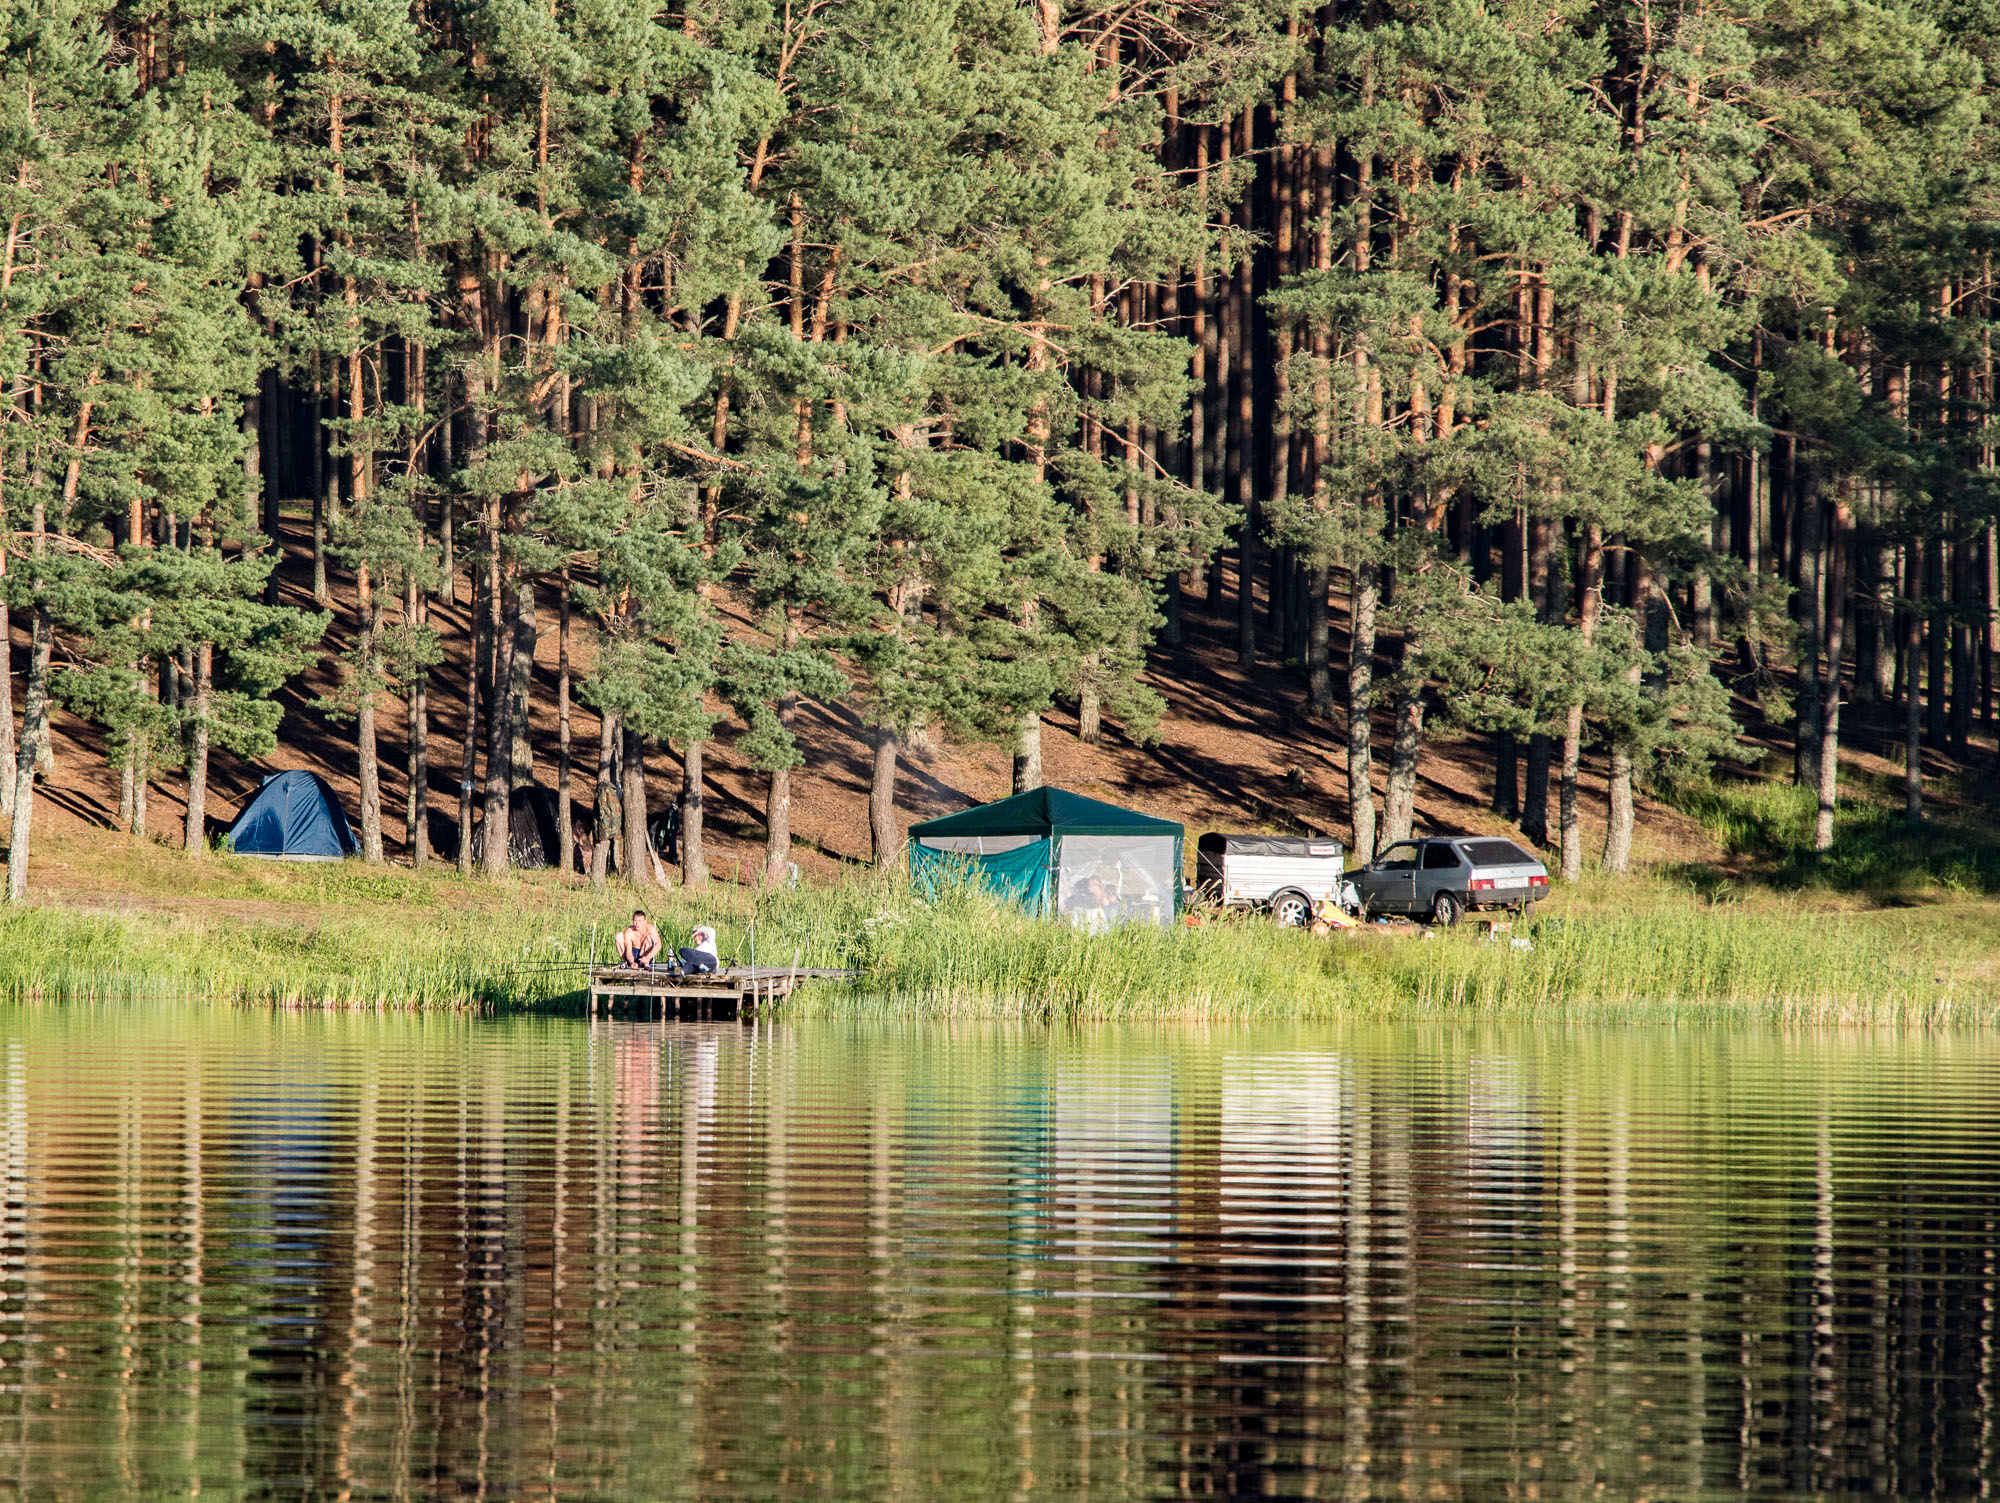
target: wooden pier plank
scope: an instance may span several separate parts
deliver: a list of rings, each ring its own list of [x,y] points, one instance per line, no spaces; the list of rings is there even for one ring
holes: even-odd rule
[[[713,1017],[719,1005],[738,1015],[789,996],[799,983],[809,980],[852,980],[859,972],[838,968],[785,966],[732,967],[715,972],[675,975],[663,970],[650,970],[621,966],[592,967],[588,984],[590,1015],[612,1014],[621,1000],[628,1004],[648,1003],[681,1012],[688,1003]]]

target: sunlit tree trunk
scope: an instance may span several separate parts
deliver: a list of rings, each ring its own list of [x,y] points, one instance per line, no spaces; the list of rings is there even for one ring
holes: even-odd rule
[[[184,842],[185,851],[196,860],[205,857],[207,849],[205,828],[212,699],[212,673],[213,651],[211,644],[201,643],[195,649],[191,732],[189,742],[188,798]]]
[[[605,886],[617,821],[617,798],[613,778],[613,749],[616,732],[616,717],[608,712],[601,712],[597,753],[597,763],[593,802],[594,830],[589,873],[592,888],[600,890]]]
[[[703,741],[692,740],[687,743],[683,764],[681,849],[684,887],[704,887],[709,879],[703,840]]]
[[[566,877],[572,870],[575,848],[571,787],[574,772],[571,699],[572,691],[570,573],[566,565],[561,573],[558,625],[558,676],[557,683],[558,761],[556,779],[556,830],[559,849],[559,871]]]
[[[1578,790],[1584,715],[1583,701],[1578,698],[1568,707],[1561,755],[1558,806],[1561,847],[1561,874],[1564,881],[1572,883],[1581,880],[1583,853]],[[1581,578],[1579,600],[1579,634],[1586,649],[1593,643],[1602,603],[1603,567],[1602,532],[1595,522],[1585,522],[1581,530]]]
[[[627,726],[623,731],[623,787],[622,791],[623,839],[626,858],[624,876],[631,885],[645,887],[657,885],[647,829],[648,802],[645,775],[644,743],[641,735]]]
[[[1833,843],[1838,781],[1838,749],[1841,684],[1845,640],[1847,571],[1846,554],[1852,514],[1844,502],[1836,501],[1831,516],[1826,634],[1826,682],[1822,693],[1815,840],[1815,850],[1828,850]]]
[[[47,607],[38,605],[34,611],[20,744],[14,774],[15,792],[11,823],[7,894],[9,902],[21,901],[26,893],[36,771],[48,725],[49,705],[48,687],[53,641],[53,626]]]
[[[874,727],[869,805],[872,858],[878,871],[887,870],[894,864],[900,852],[901,844],[896,815],[895,790],[900,742],[896,731],[886,724]]]
[[[1377,569],[1372,560],[1363,559],[1356,562],[1353,572],[1347,704],[1347,763],[1352,849],[1363,860],[1372,859],[1376,843],[1376,811],[1372,790],[1372,741],[1373,667],[1379,587]]]

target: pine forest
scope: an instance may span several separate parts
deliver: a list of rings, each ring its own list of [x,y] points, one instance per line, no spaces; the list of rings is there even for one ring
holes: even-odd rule
[[[357,789],[361,855],[501,871],[518,788],[549,787],[562,851],[640,884],[668,880],[649,825],[678,786],[680,881],[705,882],[703,753],[723,737],[761,783],[763,878],[786,876],[801,705],[839,701],[857,714],[873,764],[868,816],[877,864],[896,859],[898,765],[939,739],[1007,748],[1017,791],[1041,783],[1044,719],[1061,706],[1082,739],[1149,736],[1162,706],[1143,669],[1197,609],[1233,622],[1238,662],[1299,674],[1308,714],[1343,739],[1349,796],[1324,818],[1359,853],[1411,833],[1420,774],[1445,734],[1487,747],[1492,804],[1567,876],[1630,864],[1635,794],[1737,756],[1744,704],[1786,732],[1795,780],[1817,794],[1819,846],[1832,842],[1844,706],[1895,707],[1912,823],[1924,818],[1926,748],[1961,759],[1994,712],[1996,267],[2000,193],[1991,87],[2000,13],[1948,0],[1177,1],[1106,7],[1055,0],[116,0],[5,0],[0,132],[0,630],[15,648],[0,690],[10,897],[23,896],[53,712],[93,727],[126,830],[146,834],[148,791],[185,801],[188,852],[207,849],[211,759],[264,757],[290,732],[278,691],[306,676]],[[278,541],[310,560],[310,586],[279,588]],[[536,642],[554,636],[554,683],[533,673]]]

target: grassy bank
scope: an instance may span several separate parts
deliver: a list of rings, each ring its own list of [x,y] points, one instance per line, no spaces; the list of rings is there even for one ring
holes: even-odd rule
[[[897,882],[854,881],[830,888],[757,896],[731,886],[647,896],[647,905],[670,936],[703,918],[719,925],[723,953],[745,960],[861,968],[861,988],[807,990],[795,1005],[811,1013],[887,1007],[917,1014],[1111,1017],[1376,1015],[1458,1012],[1541,1018],[1749,1018],[1803,1022],[2000,1023],[2000,902],[1935,887],[1892,906],[1839,906],[1769,888],[1719,903],[1704,884],[1645,878],[1589,884],[1553,899],[1528,948],[1483,942],[1467,928],[1428,939],[1367,936],[1320,941],[1248,916],[1166,933],[1132,928],[1096,938],[1026,918],[965,891],[927,908]],[[575,988],[594,941],[601,956],[632,905],[624,891],[595,894],[541,875],[494,882],[355,866],[281,866],[224,857],[196,867],[167,852],[109,845],[78,851],[62,899],[0,913],[0,994],[19,1000],[194,998],[296,1006],[425,1007],[549,1004]]]

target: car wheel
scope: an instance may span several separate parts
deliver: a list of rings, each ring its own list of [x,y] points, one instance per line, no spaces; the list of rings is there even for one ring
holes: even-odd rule
[[[1432,914],[1433,923],[1441,927],[1450,927],[1456,923],[1464,911],[1464,906],[1461,900],[1451,893],[1439,893],[1435,899]]]
[[[1311,921],[1312,905],[1304,895],[1289,891],[1277,895],[1271,900],[1270,911],[1274,922],[1282,927],[1305,927]]]

